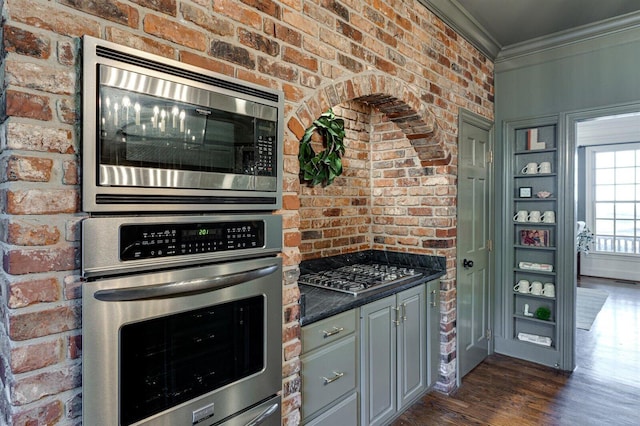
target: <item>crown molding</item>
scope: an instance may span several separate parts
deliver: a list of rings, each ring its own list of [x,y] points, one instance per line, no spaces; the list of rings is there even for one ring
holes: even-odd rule
[[[495,68],[496,72],[504,71],[556,59],[579,54],[628,42],[638,40],[638,34],[636,30],[640,28],[640,12],[634,12],[628,14],[575,28],[504,47],[495,58]]]
[[[492,61],[496,59],[502,47],[456,0],[417,0],[464,38]]]

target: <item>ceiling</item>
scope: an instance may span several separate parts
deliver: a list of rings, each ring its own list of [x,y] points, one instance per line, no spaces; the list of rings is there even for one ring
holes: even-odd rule
[[[584,30],[585,26],[591,26],[597,23],[631,14],[636,15],[640,10],[640,0],[420,0],[423,4],[494,60],[502,50],[544,38],[559,37],[573,31]]]

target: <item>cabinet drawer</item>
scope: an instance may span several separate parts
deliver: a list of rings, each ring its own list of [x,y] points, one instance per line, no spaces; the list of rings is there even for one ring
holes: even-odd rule
[[[321,408],[329,404],[342,395],[356,388],[356,356],[357,352],[356,337],[352,335],[314,352],[301,357],[302,369],[303,416],[311,415]]]
[[[307,353],[323,345],[337,340],[354,332],[356,325],[355,309],[325,319],[311,325],[302,327],[302,347],[303,353]]]
[[[333,426],[346,425],[358,425],[358,407],[357,392],[352,393],[311,421],[305,424],[308,426],[335,425]]]

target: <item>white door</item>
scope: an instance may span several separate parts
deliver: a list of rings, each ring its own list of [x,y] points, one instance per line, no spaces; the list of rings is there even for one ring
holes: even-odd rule
[[[458,384],[465,375],[486,358],[489,352],[490,326],[489,322],[491,282],[490,265],[491,230],[490,221],[492,208],[491,199],[492,142],[491,134],[492,123],[483,118],[464,110],[460,110],[458,174],[457,285],[457,334]]]

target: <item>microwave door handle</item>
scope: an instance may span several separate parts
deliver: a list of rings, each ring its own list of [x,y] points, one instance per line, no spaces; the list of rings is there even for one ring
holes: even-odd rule
[[[278,270],[278,265],[275,264],[264,267],[243,272],[206,278],[201,278],[174,282],[142,287],[134,287],[123,289],[119,289],[99,290],[94,293],[95,298],[102,301],[131,301],[151,299],[158,299],[181,296],[185,296],[202,293],[227,287],[239,284],[260,278],[271,274]]]
[[[261,424],[270,416],[276,411],[279,406],[277,403],[272,405],[266,409],[261,413],[245,425],[248,426],[257,426]]]

